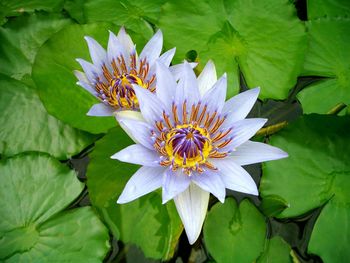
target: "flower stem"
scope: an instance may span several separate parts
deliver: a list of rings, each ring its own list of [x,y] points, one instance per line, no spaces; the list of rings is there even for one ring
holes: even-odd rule
[[[333,107],[333,108],[326,113],[329,115],[336,115],[341,112],[341,111],[347,107],[347,105],[343,103],[339,103]]]
[[[286,121],[284,121],[282,122],[262,128],[254,135],[257,136],[267,136],[275,133],[282,129],[288,125],[288,122]]]

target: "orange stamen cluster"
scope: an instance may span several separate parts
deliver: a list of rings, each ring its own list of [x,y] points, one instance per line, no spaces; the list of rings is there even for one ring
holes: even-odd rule
[[[102,68],[103,77],[98,77],[96,81],[95,88],[98,97],[105,103],[117,109],[139,109],[139,104],[134,90],[131,84],[136,84],[153,92],[155,91],[155,75],[149,76],[150,66],[146,59],[137,60],[136,54],[131,54],[129,60],[129,67],[127,64],[124,57],[122,55],[111,61],[111,65],[108,67],[104,64]]]
[[[154,122],[157,130],[152,132],[152,137],[154,140],[154,147],[162,155],[160,163],[163,166],[170,166],[173,171],[181,168],[188,176],[195,171],[201,173],[206,169],[216,170],[217,168],[207,159],[212,158],[224,158],[230,153],[224,149],[232,140],[232,138],[226,138],[232,130],[231,128],[219,130],[226,118],[218,115],[217,111],[209,112],[208,107],[200,102],[192,105],[188,112],[186,101],[179,107],[173,102],[171,116],[164,111],[162,120]]]

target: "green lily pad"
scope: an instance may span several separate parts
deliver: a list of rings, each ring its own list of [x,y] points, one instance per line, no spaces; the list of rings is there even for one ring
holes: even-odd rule
[[[85,262],[101,262],[109,248],[108,237],[108,231],[95,214],[90,207],[81,208],[62,212],[80,193],[84,186],[78,180],[74,171],[70,170],[53,158],[43,154],[33,153],[17,156],[0,162],[0,175],[1,179],[0,192],[0,212],[2,219],[0,223],[0,261],[5,262]]]
[[[162,205],[161,196],[159,192],[152,193],[138,199],[130,203],[120,205],[116,203],[118,197],[121,193],[128,180],[139,167],[139,166],[124,163],[110,159],[110,156],[133,143],[120,127],[115,127],[108,132],[106,136],[96,143],[96,149],[90,154],[91,159],[87,171],[87,183],[92,204],[100,211],[104,219],[116,237],[126,243],[132,243],[141,248],[146,257],[167,260],[171,258],[174,254],[179,237],[183,229],[181,222],[173,202],[169,202],[165,205]]]
[[[163,30],[167,47],[177,46],[175,61],[179,62],[185,58],[188,51],[193,50],[197,51],[201,68],[208,59],[212,59],[217,67],[219,75],[227,71],[229,83],[228,98],[237,93],[238,89],[238,66],[242,71],[249,87],[261,86],[261,98],[273,98],[278,99],[285,98],[290,90],[294,85],[303,63],[303,52],[306,42],[304,25],[297,18],[294,6],[286,1],[273,0],[269,1],[251,1],[237,0],[224,2],[220,1],[193,1],[182,0],[167,3],[163,6],[159,23],[159,27]]]
[[[331,17],[335,17],[339,16],[350,15],[350,2],[347,0],[321,0],[323,1],[315,0],[307,0],[307,4],[308,18],[309,20],[318,18],[326,16]]]
[[[145,0],[126,0],[122,1],[106,0],[89,0],[84,2],[84,16],[88,23],[104,21],[116,22],[119,25],[124,25],[147,38],[150,38],[153,34],[153,30],[149,22],[156,24],[160,13],[161,6],[166,0],[155,0],[151,1]],[[96,10],[100,10],[97,13]]]
[[[275,236],[266,242],[267,246],[265,250],[262,255],[261,255],[257,261],[257,263],[292,263],[293,261],[291,255],[290,255],[292,251],[290,246],[280,237],[279,236]]]
[[[9,0],[2,0],[0,3],[0,25],[1,25],[7,21],[7,16],[18,16],[24,13],[25,12],[33,12],[36,10],[41,10],[50,12],[54,11],[58,11],[62,8],[64,1],[65,0],[48,0],[44,1],[40,0],[15,0],[17,1]]]
[[[52,35],[58,31],[66,25],[70,23],[70,20],[65,18],[61,15],[57,14],[51,14],[35,13],[30,15],[26,14],[11,20],[5,25],[0,28],[0,72],[20,80],[26,74],[30,75],[32,70],[32,66],[36,54],[41,45]]]
[[[113,117],[92,117],[86,115],[92,105],[98,103],[97,99],[82,88],[76,84],[77,80],[73,73],[74,70],[81,70],[80,65],[74,60],[77,58],[82,58],[90,61],[88,48],[83,36],[87,35],[94,38],[106,47],[109,29],[113,30],[115,27],[110,24],[90,24],[86,25],[69,25],[51,37],[40,49],[37,55],[33,69],[33,79],[38,89],[40,97],[49,113],[76,128],[84,130],[95,134],[105,132],[110,128],[117,124]]]
[[[349,203],[350,197],[347,193],[347,202],[339,201],[337,198],[337,194],[335,194],[334,198],[327,203],[323,209],[316,222],[309,243],[308,252],[310,253],[319,255],[325,262],[333,262],[337,263],[348,262],[350,255],[348,247],[350,230],[348,224],[350,217]],[[350,185],[349,174],[346,174],[348,178],[344,178],[343,190],[348,191]]]
[[[307,22],[307,26],[309,34],[309,46],[306,55],[303,75],[308,76],[316,76],[327,77],[327,79],[315,83],[301,91],[297,96],[303,107],[304,113],[326,113],[337,104],[342,102],[346,104],[350,104],[350,51],[348,47],[350,40],[350,18],[325,18]]]
[[[350,158],[350,138],[348,130],[350,126],[350,116],[333,116],[312,114],[304,116],[296,122],[292,124],[278,134],[272,137],[270,141],[272,145],[283,148],[289,154],[289,158],[282,160],[266,163],[263,167],[263,174],[260,186],[260,192],[263,199],[267,196],[274,194],[279,196],[288,202],[289,207],[276,216],[280,218],[296,217],[306,213],[311,210],[321,206],[331,199],[324,208],[316,222],[314,230],[311,236],[310,251],[318,254],[327,262],[344,262],[344,258],[350,258],[347,239],[350,234],[350,229],[348,225],[349,212],[347,211],[350,204],[350,195],[348,190],[350,186],[350,172],[349,168]]]
[[[60,159],[67,159],[80,152],[89,145],[93,143],[95,136],[76,129],[58,120],[47,113],[34,89],[29,88],[21,82],[0,74],[0,89],[1,93],[0,100],[0,110],[2,113],[0,119],[1,132],[0,133],[0,153],[4,155],[9,156],[26,151],[37,151],[46,152]]]
[[[243,200],[239,206],[234,199],[227,198],[224,204],[218,203],[214,205],[208,213],[207,218],[205,222],[203,231],[205,244],[209,252],[218,263],[223,262],[248,262],[250,263],[257,259],[264,249],[265,238],[266,234],[266,225],[264,217],[248,199]]]

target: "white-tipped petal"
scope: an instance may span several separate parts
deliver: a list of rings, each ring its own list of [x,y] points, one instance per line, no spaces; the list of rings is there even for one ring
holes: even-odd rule
[[[142,145],[151,150],[153,150],[154,149],[153,144],[151,137],[151,133],[152,127],[147,124],[146,122],[138,120],[127,118],[118,112],[117,114],[116,112],[116,118],[120,125],[129,136],[130,137],[134,140],[134,142],[142,144]]]
[[[84,71],[86,75],[86,76],[90,83],[94,84],[95,83],[97,78],[99,75],[100,71],[95,65],[88,62],[82,59],[79,58],[75,60],[80,64]]]
[[[208,112],[212,112],[216,110],[219,114],[220,113],[225,103],[227,86],[227,79],[226,72],[214,85],[214,86],[207,91],[204,95],[202,99],[203,103],[208,106]]]
[[[199,173],[195,173],[190,177],[193,182],[204,190],[211,193],[216,197],[218,198],[220,202],[224,203],[226,193],[225,189],[225,185],[220,177],[220,175],[215,171],[208,170],[200,174]]]
[[[256,133],[259,129],[263,127],[267,120],[268,119],[258,118],[252,118],[248,119],[245,119],[238,121],[227,127],[225,122],[222,128],[226,128],[231,127],[232,129],[231,133],[226,137],[228,137],[232,138],[232,142],[227,146],[221,149],[224,150],[229,150],[227,149],[236,150],[234,149],[247,141],[256,134]]]
[[[160,53],[161,53],[163,42],[163,36],[161,31],[159,29],[148,42],[143,49],[140,55],[140,60],[142,60],[146,58],[147,61],[150,65],[153,64],[156,59],[159,58]]]
[[[173,48],[169,50],[162,54],[157,61],[161,62],[162,63],[167,67],[169,67],[170,64],[175,54],[176,50],[176,48]]]
[[[119,111],[117,114],[118,117],[124,119],[128,119],[140,121],[146,122],[145,121],[142,115],[139,111],[127,110],[122,110],[124,111]]]
[[[163,184],[162,196],[163,204],[172,199],[179,194],[188,188],[191,181],[188,176],[179,170],[178,169],[175,173],[170,168],[166,169],[164,173]]]
[[[156,71],[157,81],[156,85],[157,87],[156,94],[159,99],[163,102],[165,106],[170,107],[175,98],[176,86],[176,82],[168,68],[163,64],[160,62],[156,62]]]
[[[119,31],[117,37],[117,38],[121,44],[124,48],[125,51],[129,54],[134,52],[135,50],[135,46],[130,36],[127,34],[125,29],[124,26],[122,26]]]
[[[209,89],[211,89],[217,80],[216,68],[212,60],[209,60],[202,71],[198,77],[198,80],[199,90],[202,97]]]
[[[222,113],[227,115],[227,122],[233,123],[240,120],[244,119],[248,114],[251,110],[255,103],[258,97],[260,90],[260,88],[258,87],[241,93],[233,97],[226,102],[223,109]]]
[[[154,151],[150,150],[139,144],[135,144],[127,147],[122,150],[111,156],[112,159],[116,159],[123,162],[131,163],[150,167],[155,167],[160,166],[159,162],[160,162],[159,154],[158,154]]]
[[[176,90],[175,98],[175,102],[179,105],[183,105],[182,104],[186,99],[188,107],[191,107],[193,103],[197,103],[200,99],[200,95],[199,93],[197,80],[194,72],[189,63],[185,62],[184,62],[182,74],[180,77]]]
[[[94,104],[90,109],[87,114],[89,116],[101,116],[99,117],[108,116],[112,116],[115,110],[109,106],[104,104],[105,103],[97,103],[99,104]]]
[[[84,37],[88,45],[90,56],[93,62],[96,66],[102,66],[104,62],[105,64],[106,58],[106,52],[104,48],[94,39],[90,37],[86,36]]]
[[[258,190],[256,185],[250,174],[240,166],[235,163],[233,158],[228,157],[224,159],[214,159],[210,160],[219,170],[220,175],[224,183],[226,188],[236,191],[250,194],[255,195],[259,195]]]
[[[90,93],[95,96],[96,95],[96,91],[93,86],[92,86],[84,73],[77,70],[76,71],[75,69],[74,74],[78,79],[79,81],[76,83],[79,85],[89,92]]]
[[[140,108],[141,114],[142,112],[143,117],[148,123],[152,123],[152,124],[162,118],[163,111],[165,108],[162,102],[158,99],[156,95],[145,89],[137,85],[133,85],[135,92],[139,102]]]
[[[199,187],[192,182],[189,187],[183,192],[176,196],[174,199],[177,210],[182,221],[190,244],[193,244],[198,238],[200,234],[202,227],[206,214],[208,206],[209,198],[209,192],[204,191]]]
[[[181,76],[183,72],[183,69],[184,63],[180,63],[182,64],[177,64],[169,67],[169,69],[173,76],[176,81],[178,81]],[[192,69],[196,67],[197,65],[197,63],[191,62],[192,63],[188,63],[191,67]]]
[[[162,186],[162,175],[164,171],[164,167],[149,167],[143,166],[130,178],[125,187],[122,193],[117,201],[118,205],[132,201],[157,189]]]
[[[235,151],[231,153],[232,158],[237,164],[241,165],[245,165],[262,162],[284,158],[288,157],[287,153],[276,147],[268,145],[268,144],[250,141],[247,141],[238,147]]]
[[[108,60],[111,62],[114,58],[117,62],[117,58],[121,56],[123,56],[125,60],[125,61],[128,65],[129,59],[129,55],[128,57],[127,52],[122,44],[117,37],[113,32],[109,31],[109,38],[107,50],[108,58]]]

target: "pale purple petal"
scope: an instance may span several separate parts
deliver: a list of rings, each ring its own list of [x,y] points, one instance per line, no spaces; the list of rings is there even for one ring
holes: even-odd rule
[[[191,108],[192,104],[197,103],[200,99],[200,95],[199,93],[197,80],[194,72],[190,65],[185,61],[183,66],[183,70],[181,75],[176,89],[175,100],[175,101],[177,105],[182,105],[183,101],[187,101],[187,105]]]
[[[181,64],[177,64],[169,67],[169,69],[172,74],[173,75],[175,80],[178,81],[182,74],[184,65],[182,62]],[[195,68],[197,65],[197,63],[191,62],[192,63],[187,63],[192,67],[190,68]]]
[[[80,64],[83,69],[85,73],[87,78],[91,84],[95,84],[96,80],[99,75],[100,71],[96,66],[82,59],[79,58],[75,60]]]
[[[214,64],[212,60],[209,60],[202,71],[198,77],[198,81],[199,89],[201,96],[202,96],[214,85],[217,80],[216,69]]]
[[[227,116],[227,122],[232,123],[244,119],[248,114],[251,110],[255,103],[258,97],[260,91],[259,87],[241,93],[233,97],[226,102],[222,111],[222,114],[226,114]]]
[[[119,31],[117,37],[117,38],[124,48],[125,51],[129,54],[134,52],[135,50],[135,46],[130,36],[127,34],[125,29],[124,26],[122,26]]]
[[[211,159],[210,162],[216,166],[219,170],[219,172],[224,183],[226,188],[236,191],[250,194],[255,195],[259,195],[258,190],[256,185],[254,181],[248,172],[234,162],[234,158],[228,157],[224,159]]]
[[[79,80],[76,84],[80,85],[82,87],[90,93],[95,96],[96,96],[96,91],[94,87],[89,83],[89,81],[84,73],[76,70],[74,72],[75,75],[78,79]]]
[[[224,203],[226,193],[225,189],[225,185],[222,180],[219,173],[215,172],[217,171],[206,170],[205,172],[201,173],[193,173],[191,177],[191,179],[193,182],[204,190],[211,193],[218,198],[220,202]]]
[[[99,67],[103,65],[105,63],[106,59],[106,52],[105,50],[97,41],[90,37],[86,36],[84,37],[87,43],[89,48],[90,56],[94,64],[95,65]]]
[[[234,151],[230,155],[235,162],[240,165],[245,165],[262,162],[284,158],[288,157],[287,153],[276,147],[271,146],[267,144],[256,142],[251,141],[247,141],[241,145]]]
[[[216,111],[220,113],[225,103],[227,86],[227,79],[226,72],[214,85],[214,86],[207,91],[204,95],[202,99],[202,102],[206,105],[209,112],[213,112]]]
[[[117,114],[116,112],[116,118],[120,125],[131,138],[137,143],[139,143],[151,150],[155,149],[153,148],[153,142],[151,138],[151,133],[152,127],[147,123],[143,121],[132,119],[124,116],[118,112]]]
[[[143,166],[130,178],[125,187],[117,202],[119,204],[123,204],[134,200],[155,190],[162,186],[162,175],[164,171],[164,167],[149,167]]]
[[[140,55],[140,60],[146,59],[149,64],[153,64],[156,59],[159,58],[160,53],[161,53],[163,42],[163,36],[161,31],[159,29],[154,35],[148,42],[143,49]]]
[[[137,85],[133,85],[134,89],[140,105],[140,110],[144,118],[148,123],[152,124],[156,121],[160,120],[162,117],[163,111],[165,108],[162,102],[158,99],[156,95],[145,89]]]
[[[158,61],[162,63],[167,67],[169,67],[170,64],[175,54],[176,48],[173,48],[169,50],[162,54],[157,61]]]
[[[179,215],[184,225],[185,231],[187,235],[190,244],[193,244],[198,238],[200,234],[202,227],[206,214],[208,206],[209,198],[209,192],[204,191],[199,187],[192,183],[191,183],[189,187],[183,192],[178,195],[174,198],[175,204]]]
[[[153,151],[139,144],[135,144],[127,147],[122,150],[111,156],[112,159],[116,159],[123,162],[131,163],[150,167],[155,167],[160,166],[159,162],[160,162],[159,154],[153,150]]]
[[[113,108],[103,103],[98,103],[100,104],[96,104],[91,107],[87,114],[89,116],[102,116],[100,117],[107,116],[112,116],[115,111]]]
[[[259,129],[263,127],[267,120],[268,119],[258,118],[251,118],[249,119],[245,119],[238,121],[234,123],[230,126],[232,129],[231,133],[226,137],[228,137],[232,138],[232,142],[227,146],[221,149],[226,150],[236,150],[234,149],[247,141],[256,134],[256,133]],[[228,128],[224,122],[223,128]]]
[[[157,87],[156,94],[159,99],[163,102],[165,106],[171,107],[172,103],[173,102],[175,98],[176,86],[176,82],[168,68],[163,64],[159,62],[156,62],[156,71],[157,81],[156,85]]]
[[[118,57],[123,56],[127,64],[129,61],[129,57],[127,52],[122,44],[117,37],[113,32],[109,31],[109,38],[108,45],[107,49],[108,59],[110,62],[114,59],[117,60]]]
[[[188,188],[191,181],[187,175],[185,174],[180,170],[178,170],[174,172],[169,168],[165,170],[163,180],[163,185],[162,196],[163,204],[174,198],[176,196],[184,191]]]

